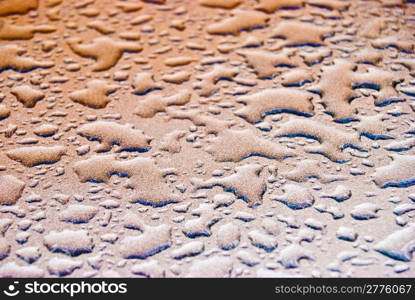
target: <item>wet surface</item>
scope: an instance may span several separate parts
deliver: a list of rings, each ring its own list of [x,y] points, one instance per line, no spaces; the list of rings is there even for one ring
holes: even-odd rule
[[[415,67],[415,4],[397,0],[267,0],[129,1],[1,0],[0,9],[0,276],[149,277],[281,277],[414,276],[415,226],[415,126]]]

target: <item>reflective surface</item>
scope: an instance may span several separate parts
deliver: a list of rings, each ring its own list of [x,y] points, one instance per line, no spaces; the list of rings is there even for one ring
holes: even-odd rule
[[[415,276],[412,253],[415,249],[415,185],[414,68],[414,4],[403,1],[279,0],[118,1],[1,0],[0,8],[0,276],[151,277],[280,277]]]

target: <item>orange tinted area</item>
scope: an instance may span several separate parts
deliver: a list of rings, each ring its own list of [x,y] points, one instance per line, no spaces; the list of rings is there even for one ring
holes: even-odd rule
[[[415,204],[415,107],[414,4],[401,0],[157,0],[152,1],[68,0],[0,0],[0,277],[118,277],[287,277],[414,276]]]

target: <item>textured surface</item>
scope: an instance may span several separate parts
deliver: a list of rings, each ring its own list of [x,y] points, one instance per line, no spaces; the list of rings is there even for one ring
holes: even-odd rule
[[[413,1],[385,0],[168,0],[164,1],[56,0],[0,0],[0,276],[151,277],[209,276],[213,277],[310,276],[414,276],[415,218],[415,101],[415,7]]]

